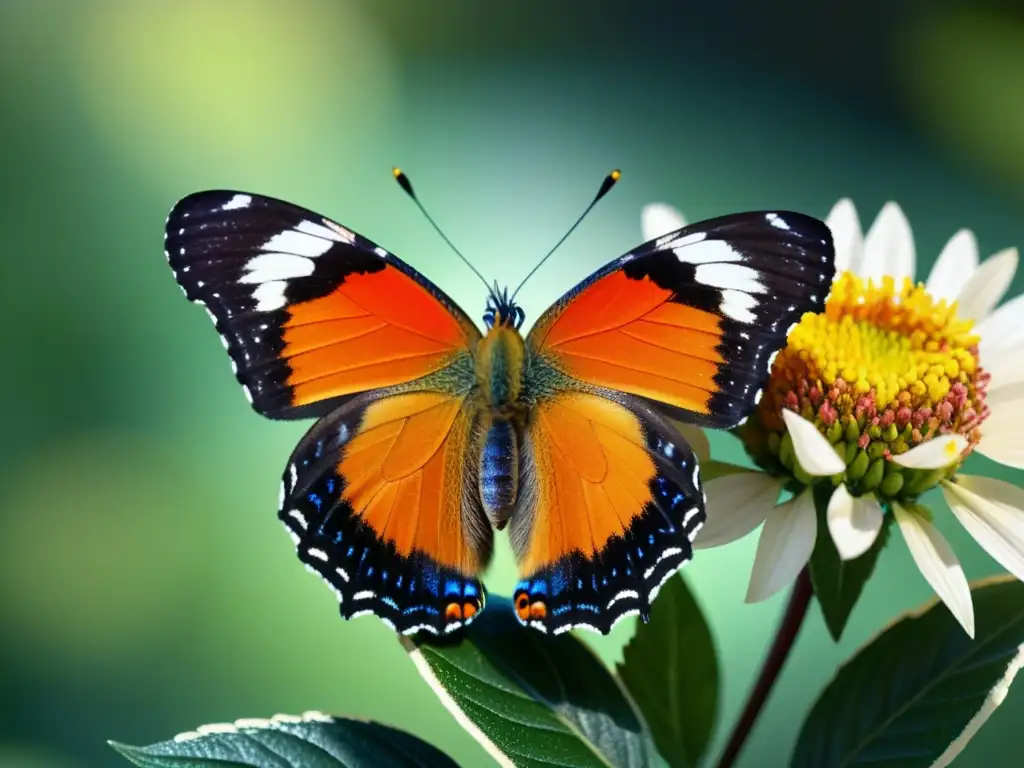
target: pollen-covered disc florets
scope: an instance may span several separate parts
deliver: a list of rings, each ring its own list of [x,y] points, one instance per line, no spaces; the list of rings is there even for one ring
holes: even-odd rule
[[[981,425],[988,414],[984,399],[988,377],[978,363],[978,340],[970,321],[958,318],[955,304],[934,301],[924,288],[906,279],[900,284],[885,276],[879,286],[848,272],[837,278],[823,314],[807,313],[791,331],[787,346],[777,355],[763,397],[754,416],[738,431],[749,452],[762,467],[776,474],[789,475],[802,486],[812,481],[795,460],[792,442],[781,417],[783,408],[794,411],[815,425],[846,461],[846,472],[831,479],[835,484],[843,480],[854,494],[874,493],[886,499],[911,499],[956,471],[959,461],[942,470],[916,470],[900,466],[891,459],[940,434],[960,434],[972,448],[980,439]]]

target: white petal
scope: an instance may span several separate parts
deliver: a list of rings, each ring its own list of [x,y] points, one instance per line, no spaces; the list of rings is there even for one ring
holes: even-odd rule
[[[1024,581],[1024,490],[1008,483],[992,478],[965,476],[960,475],[955,483],[947,482],[941,484],[946,501],[962,525],[986,552],[1004,568],[1020,580]]]
[[[902,466],[915,469],[938,469],[946,467],[958,460],[969,444],[967,439],[961,435],[955,434],[947,434],[930,439],[902,454],[894,455],[892,460]]]
[[[862,278],[874,280],[879,285],[884,274],[893,276],[898,286],[905,276],[913,279],[915,267],[915,247],[909,223],[899,206],[893,202],[888,202],[883,207],[865,238],[864,249],[864,258],[860,272]]]
[[[974,613],[969,586],[961,566],[948,543],[930,521],[894,502],[893,511],[912,556],[920,571],[939,597],[946,605],[970,637],[974,638]]]
[[[1024,382],[1024,344],[1017,346],[991,350],[991,354],[984,356],[979,352],[980,363],[991,376],[987,390],[990,395],[1000,389]],[[1019,320],[1024,325],[1024,317]]]
[[[686,226],[685,219],[678,210],[664,203],[653,203],[645,206],[642,210],[642,235],[645,241],[652,240]]]
[[[958,316],[966,319],[979,320],[987,316],[1004,296],[1015,274],[1019,260],[1018,251],[1014,248],[1010,248],[993,255],[983,262],[963,286],[958,298]]]
[[[944,299],[951,304],[959,294],[965,283],[978,266],[978,248],[976,238],[971,230],[961,229],[948,242],[938,258],[927,279],[926,290],[936,300]]]
[[[694,540],[694,548],[706,548],[724,545],[744,537],[762,523],[775,507],[782,489],[781,481],[762,472],[746,472],[719,477],[705,484],[707,519]]]
[[[794,581],[809,559],[814,547],[817,533],[817,521],[812,494],[807,490],[795,498],[777,508],[769,515],[761,532],[745,602],[757,602],[767,598]]]
[[[812,476],[831,476],[845,471],[846,465],[825,436],[821,434],[813,424],[794,412],[783,408],[782,415],[792,440],[797,460],[802,468]]]
[[[840,484],[831,496],[827,509],[827,519],[828,527],[841,559],[852,560],[865,553],[874,543],[883,524],[883,515],[881,507],[872,495],[853,497],[844,486]]]
[[[853,202],[847,198],[843,198],[836,203],[826,218],[826,222],[832,233],[835,249],[835,259],[836,275],[840,274],[844,271],[850,271],[858,273],[863,254],[863,236],[860,222]]]
[[[979,348],[979,355],[983,365],[998,351],[1013,349],[1017,352],[1024,347],[1024,294],[1009,301],[994,311],[978,324],[975,330],[981,337]]]
[[[686,440],[696,457],[698,462],[702,464],[710,459],[710,447],[708,439],[703,430],[698,427],[672,419],[670,419],[671,424]]]
[[[989,417],[982,425],[981,440],[977,447],[978,452],[1009,467],[1024,468],[1024,382],[1018,382],[995,390],[988,396],[987,403],[991,410]]]

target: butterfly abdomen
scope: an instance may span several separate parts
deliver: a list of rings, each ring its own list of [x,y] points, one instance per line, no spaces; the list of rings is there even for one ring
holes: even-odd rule
[[[509,420],[499,420],[492,423],[483,442],[480,459],[479,483],[481,498],[485,512],[493,525],[499,529],[503,528],[517,499],[519,477],[518,454],[518,441],[514,425]]]

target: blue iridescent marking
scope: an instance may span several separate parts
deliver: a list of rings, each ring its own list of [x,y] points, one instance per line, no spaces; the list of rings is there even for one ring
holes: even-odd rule
[[[464,595],[470,597],[475,597],[478,595],[478,591],[476,585],[468,582],[464,584]]]
[[[597,614],[601,613],[599,609],[596,605],[582,603],[577,605],[577,609],[584,610]]]
[[[608,582],[608,581],[607,577],[602,577],[601,581],[602,585],[603,586],[607,586]]]
[[[686,497],[682,494],[678,493],[673,497],[672,504],[673,508],[684,501]]]
[[[368,577],[372,576],[372,575],[374,571],[374,567],[372,565],[368,567],[365,575]]]
[[[636,547],[636,553],[638,557],[643,558],[643,552],[642,548],[638,547]]]
[[[559,606],[552,611],[553,616],[559,616],[571,610],[573,606],[570,604],[565,604],[560,606]]]
[[[529,584],[528,580],[521,580],[517,582],[515,589],[517,591],[528,591]]]
[[[334,544],[338,544],[342,543],[343,538],[343,534],[340,530],[335,533],[334,540]]]
[[[415,576],[411,578],[409,586],[409,591],[411,595],[414,591],[415,593],[416,584],[416,580]]]
[[[654,534],[650,534],[648,538],[649,544],[653,546],[655,542],[655,538]]]
[[[530,593],[538,593],[546,596],[548,592],[548,586],[546,582],[541,580],[535,580],[531,585]]]
[[[596,573],[592,575],[592,589],[596,592],[598,589],[597,578]]]
[[[396,581],[396,588],[400,589],[402,585],[403,578],[403,574],[400,573],[397,578]]]
[[[583,588],[583,584],[582,579],[578,578],[577,581],[577,590],[582,590]]]
[[[387,596],[381,596],[382,603],[383,602],[391,607],[396,610],[398,610],[398,606],[396,602],[391,598]]]
[[[460,596],[460,581],[453,579],[447,579],[445,583],[444,592],[445,597],[454,596]]]
[[[353,555],[355,547],[350,545],[347,551],[347,557],[351,557]]]
[[[431,606],[424,606],[424,610],[429,614],[435,616],[439,615],[439,610]]]
[[[557,596],[568,587],[567,580],[564,574],[560,569],[553,574],[551,579],[552,593],[553,596]]]
[[[381,576],[382,582],[386,584],[388,580],[388,571],[384,569],[381,573]]]
[[[431,568],[425,568],[423,573],[424,585],[427,590],[435,597],[439,595],[440,583],[439,577],[435,569]]]
[[[611,575],[613,579],[614,578],[617,576],[617,569],[613,567],[611,571]]]
[[[314,504],[318,512],[321,510],[322,500],[315,492],[309,492],[308,497],[309,501]]]
[[[328,493],[333,493],[335,486],[335,480],[333,477],[328,479],[326,484]]]

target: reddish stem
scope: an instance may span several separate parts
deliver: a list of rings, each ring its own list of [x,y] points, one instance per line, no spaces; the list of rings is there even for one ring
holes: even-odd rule
[[[717,768],[732,768],[766,702],[795,642],[807,614],[813,591],[809,571],[805,567],[796,580],[784,614],[779,624],[771,647],[762,665],[759,675],[725,748],[717,764]]]

